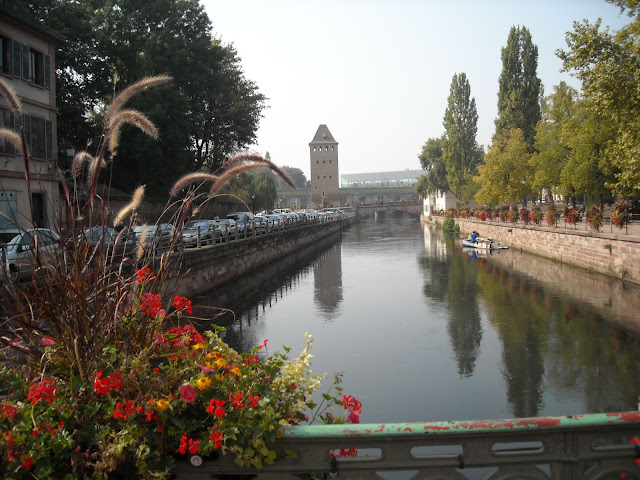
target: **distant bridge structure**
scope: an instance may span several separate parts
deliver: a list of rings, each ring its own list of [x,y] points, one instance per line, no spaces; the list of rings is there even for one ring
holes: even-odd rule
[[[422,203],[416,202],[391,202],[374,205],[360,205],[355,208],[356,217],[363,218],[373,215],[377,218],[382,215],[393,214],[396,212],[405,212],[419,219],[422,211]]]

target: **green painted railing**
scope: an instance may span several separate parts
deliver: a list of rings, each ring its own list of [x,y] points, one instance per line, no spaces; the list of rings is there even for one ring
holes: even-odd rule
[[[294,479],[306,474],[317,478],[354,479],[459,479],[513,480],[518,479],[597,480],[625,478],[640,479],[640,446],[633,440],[640,436],[640,412],[628,412],[591,414],[557,417],[542,417],[505,420],[455,421],[412,423],[308,426],[289,427],[277,448],[297,452],[294,458],[279,461],[260,470],[239,469],[227,456],[218,459],[194,457],[179,466],[176,479],[193,480],[217,478]],[[357,450],[357,456],[343,456],[353,449]]]

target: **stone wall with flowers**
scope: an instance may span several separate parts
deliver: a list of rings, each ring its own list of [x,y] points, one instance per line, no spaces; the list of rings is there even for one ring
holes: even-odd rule
[[[511,248],[519,249],[565,263],[584,268],[635,283],[640,285],[640,237],[621,234],[590,231],[571,230],[537,226],[526,226],[519,224],[492,222],[483,222],[478,220],[455,218],[456,223],[460,226],[461,234],[465,235],[476,229],[482,237],[489,237],[506,244]],[[444,217],[432,217],[432,221],[443,221]]]

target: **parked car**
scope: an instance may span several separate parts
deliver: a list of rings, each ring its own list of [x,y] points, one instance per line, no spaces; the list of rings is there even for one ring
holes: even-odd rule
[[[231,219],[235,220],[239,236],[245,237],[253,234],[254,224],[253,220],[254,216],[252,212],[232,212],[227,215],[227,219]]]
[[[224,219],[216,220],[216,223],[220,226],[222,235],[221,237],[222,241],[227,241],[231,239],[237,239],[239,234],[238,232],[238,228],[234,219]]]
[[[221,237],[222,233],[220,227],[212,220],[192,220],[185,223],[182,233],[182,240],[185,248],[206,245],[215,243]]]
[[[262,235],[271,232],[271,226],[267,220],[264,216],[259,216],[255,215],[254,218],[254,235]]]
[[[143,225],[135,227],[134,232],[135,232],[139,243],[144,250],[144,254],[159,250],[161,251],[171,247],[177,248],[177,245],[171,245],[174,241],[174,228],[172,224],[166,223]]]
[[[85,230],[79,235],[78,241],[87,241],[91,246],[101,245],[104,250],[105,257],[118,258],[133,254],[137,246],[137,235],[132,229],[125,227],[118,229],[100,226],[96,226]]]
[[[31,279],[34,273],[40,266],[57,263],[60,250],[60,236],[52,230],[43,228],[21,229],[17,227],[0,228],[0,244],[2,263],[0,275],[0,283],[8,280],[17,281]],[[38,255],[36,259],[36,247]]]

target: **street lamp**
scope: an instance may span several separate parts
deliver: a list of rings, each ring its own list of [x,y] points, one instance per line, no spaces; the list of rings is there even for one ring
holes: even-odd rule
[[[526,178],[524,178],[522,179],[523,191],[523,197],[522,195],[523,203],[523,208],[526,208],[526,198],[525,194],[526,182]]]

